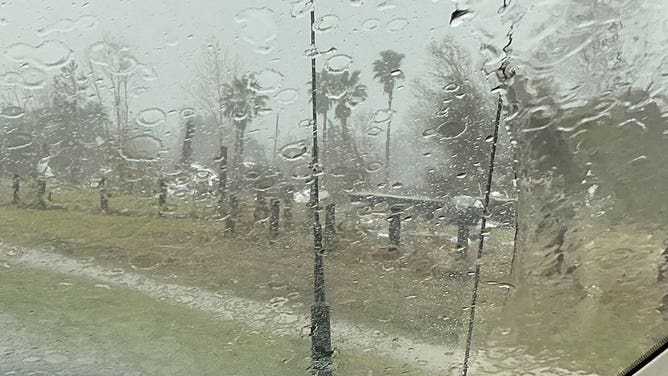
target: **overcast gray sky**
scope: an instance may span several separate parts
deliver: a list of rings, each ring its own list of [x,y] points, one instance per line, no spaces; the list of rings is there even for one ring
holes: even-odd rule
[[[284,76],[271,96],[282,91],[282,98],[289,98],[296,91],[296,99],[287,105],[272,100],[273,110],[281,110],[281,143],[306,137],[306,131],[297,127],[298,121],[311,117],[306,85],[310,79],[310,60],[303,55],[309,44],[309,18],[307,13],[298,14],[302,3],[289,0],[208,0],[190,1],[138,0],[134,1],[68,0],[7,0],[0,3],[0,28],[1,40],[0,73],[16,69],[17,61],[26,60],[51,75],[70,50],[73,58],[83,62],[86,47],[109,36],[125,41],[139,61],[155,72],[155,78],[142,84],[148,88],[131,103],[131,111],[135,114],[145,108],[157,107],[166,111],[197,105],[185,89],[191,89],[196,66],[201,62],[202,49],[211,38],[219,39],[231,52],[239,54],[245,70],[253,72],[274,71]],[[408,83],[421,75],[426,69],[426,48],[430,42],[446,37],[454,39],[473,54],[475,70],[479,70],[486,59],[498,63],[510,24],[516,22],[512,52],[520,69],[530,70],[555,61],[578,49],[570,46],[537,59],[535,53],[560,35],[587,35],[587,26],[575,30],[577,10],[572,11],[564,7],[565,2],[551,0],[511,1],[511,11],[499,14],[502,0],[458,1],[459,9],[471,8],[474,16],[455,28],[447,24],[456,3],[445,0],[318,0],[316,4],[317,19],[322,19],[317,36],[317,48],[322,51],[335,47],[336,53],[318,58],[319,70],[333,55],[342,54],[352,57],[351,69],[362,69],[362,81],[369,87],[369,99],[355,110],[372,112],[386,107],[386,99],[379,84],[372,80],[371,64],[381,50],[390,49],[406,54],[404,69],[407,88],[396,93],[395,107],[398,112],[395,125],[400,131],[412,98]],[[666,7],[661,0],[632,1],[628,0],[608,0],[625,4],[625,32],[622,44],[629,55],[640,56],[647,47],[666,45],[668,26],[664,18]],[[250,135],[261,141],[272,137],[274,117],[273,113],[254,122]],[[570,64],[555,64],[548,73],[555,75],[571,72],[563,80],[572,86],[581,77],[576,74],[578,67]],[[635,74],[649,76],[652,64],[656,67],[656,58],[638,60]],[[168,115],[164,131],[177,126],[178,114]],[[492,47],[483,48],[481,42]],[[332,62],[339,64],[344,58]]]

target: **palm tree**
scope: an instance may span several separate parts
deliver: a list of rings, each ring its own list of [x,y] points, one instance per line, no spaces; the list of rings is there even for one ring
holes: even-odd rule
[[[333,93],[342,93],[336,101],[335,114],[335,118],[339,120],[341,125],[341,137],[348,147],[354,147],[348,127],[348,119],[350,118],[353,108],[362,102],[367,99],[367,89],[366,85],[361,84],[359,79],[360,71],[356,70],[351,73],[347,71],[343,72],[335,82],[333,79],[331,87]]]
[[[405,55],[392,50],[384,50],[379,53],[381,58],[374,61],[373,63],[374,79],[383,85],[383,92],[388,95],[388,110],[392,111],[392,104],[395,85],[398,80],[403,80],[405,77],[403,72],[400,68]],[[387,122],[386,143],[386,161],[385,165],[386,179],[389,180],[390,142],[391,119]]]
[[[332,98],[332,89],[333,81],[335,77],[324,68],[320,73],[317,74],[316,81],[316,112],[322,116],[323,120],[323,142],[326,135],[328,117],[328,113],[331,109],[334,101]]]
[[[260,93],[261,88],[257,80],[253,74],[246,74],[240,77],[238,76],[234,77],[228,82],[223,85],[223,104],[224,108],[223,115],[232,121],[235,131],[234,155],[232,166],[236,174],[237,180],[243,160],[244,142],[244,137],[247,127],[258,115],[260,111],[267,110],[266,104],[269,97]]]
[[[332,147],[328,147],[330,156],[336,155],[336,158],[329,158],[330,171],[337,171],[331,175],[341,175],[330,180],[332,192],[337,192],[351,188],[365,180],[362,161],[352,137],[348,124],[353,109],[367,98],[367,87],[360,83],[360,70],[351,72],[347,71],[333,76],[329,86],[331,98],[335,100],[335,118],[341,123],[337,134],[329,134],[336,137],[335,151],[331,151]]]

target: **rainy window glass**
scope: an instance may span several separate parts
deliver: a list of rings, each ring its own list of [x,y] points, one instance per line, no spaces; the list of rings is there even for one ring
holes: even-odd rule
[[[668,4],[661,0],[490,0],[478,1],[320,0],[62,1],[0,1],[0,371],[9,375],[484,375],[617,375],[668,335],[668,59]]]

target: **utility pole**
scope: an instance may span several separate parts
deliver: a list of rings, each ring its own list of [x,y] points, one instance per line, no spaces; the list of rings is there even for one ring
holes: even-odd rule
[[[316,91],[316,63],[315,54],[311,57],[312,133],[312,149],[310,207],[313,217],[312,225],[314,240],[314,301],[311,307],[311,354],[312,360],[311,371],[314,376],[332,376],[332,359],[330,313],[325,294],[325,281],[323,255],[324,251],[322,227],[320,222],[319,209],[319,178],[317,173],[319,160]],[[315,29],[315,7],[312,7],[310,14],[310,25],[311,47],[316,50]]]

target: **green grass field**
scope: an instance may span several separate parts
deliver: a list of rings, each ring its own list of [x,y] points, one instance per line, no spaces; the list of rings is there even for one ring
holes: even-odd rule
[[[307,338],[278,337],[258,330],[252,330],[239,323],[216,320],[209,316],[183,307],[156,301],[140,293],[115,287],[105,288],[85,279],[19,267],[0,270],[0,311],[17,319],[29,334],[31,343],[55,346],[76,353],[77,346],[92,344],[97,352],[146,375],[284,375],[288,376],[308,374],[310,346]],[[337,351],[334,359],[336,368],[341,375],[428,375],[425,372],[362,352]]]

